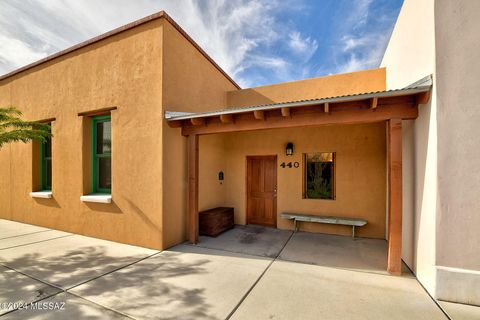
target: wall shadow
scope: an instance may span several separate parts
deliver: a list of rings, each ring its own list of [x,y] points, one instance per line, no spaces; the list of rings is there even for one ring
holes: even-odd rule
[[[122,214],[123,212],[119,206],[112,200],[112,202],[110,203],[104,203],[84,202],[84,203],[90,210],[95,211],[109,213]]]
[[[36,203],[40,205],[45,206],[56,208],[61,208],[61,207],[54,197],[50,198],[33,198]]]

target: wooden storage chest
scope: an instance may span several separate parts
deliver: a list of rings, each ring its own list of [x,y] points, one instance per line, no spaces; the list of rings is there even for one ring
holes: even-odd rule
[[[228,207],[219,207],[211,209],[205,211],[199,212],[199,234],[204,235],[215,237],[221,233],[234,227],[234,208]]]

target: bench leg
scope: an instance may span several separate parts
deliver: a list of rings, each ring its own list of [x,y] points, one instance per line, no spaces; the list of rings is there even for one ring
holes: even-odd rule
[[[294,232],[297,232],[298,230],[297,220],[295,218],[294,220]]]
[[[355,226],[352,226],[352,238],[355,239]]]

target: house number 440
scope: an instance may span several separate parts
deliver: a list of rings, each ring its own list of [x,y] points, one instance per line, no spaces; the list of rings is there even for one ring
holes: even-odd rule
[[[295,163],[289,162],[288,163],[282,162],[280,166],[283,168],[299,168],[299,162],[293,162]]]

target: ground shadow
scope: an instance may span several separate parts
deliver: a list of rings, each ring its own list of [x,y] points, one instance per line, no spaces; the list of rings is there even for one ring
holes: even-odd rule
[[[70,250],[63,254],[44,257],[37,253],[26,254],[4,263],[32,277],[63,288],[67,290],[87,282],[78,293],[71,291],[83,297],[97,297],[108,300],[108,308],[120,310],[124,312],[143,310],[163,310],[163,313],[151,317],[166,319],[174,319],[187,312],[189,318],[209,317],[208,313],[209,305],[205,302],[204,289],[190,289],[169,283],[166,279],[205,273],[203,266],[210,261],[202,258],[187,262],[180,259],[181,252],[169,252],[156,259],[154,257],[138,262],[143,257],[122,257],[110,255],[103,246],[89,246]],[[67,306],[69,319],[88,319],[88,314],[83,314],[83,308],[74,305]],[[13,296],[16,289],[8,290],[1,289],[0,294],[0,300],[8,300],[9,296]],[[29,302],[38,300],[34,292],[24,299]],[[14,286],[28,291],[28,282]],[[105,274],[115,271],[115,278]],[[12,313],[22,312],[23,309]]]

